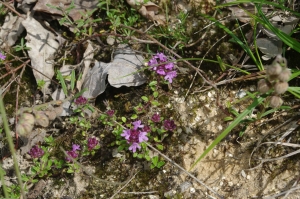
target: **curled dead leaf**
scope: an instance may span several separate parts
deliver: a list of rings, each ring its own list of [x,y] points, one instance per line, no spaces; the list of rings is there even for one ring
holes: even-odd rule
[[[35,113],[35,117],[36,121],[35,121],[37,125],[39,125],[43,127],[45,127],[49,126],[49,120],[45,113],[42,111],[38,111],[36,112]]]
[[[53,111],[46,111],[44,112],[46,116],[47,116],[49,120],[54,120],[56,117],[56,113],[53,109]]]
[[[143,0],[127,0],[127,3],[132,7],[138,10],[139,13],[146,18],[151,20],[155,22],[159,25],[163,25],[167,22],[166,21],[165,15],[161,14],[159,14],[159,11],[160,7],[154,3],[150,1],[146,3],[145,4]]]

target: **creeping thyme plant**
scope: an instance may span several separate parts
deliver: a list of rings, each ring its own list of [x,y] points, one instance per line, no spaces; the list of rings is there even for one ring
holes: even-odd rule
[[[107,107],[107,111],[99,117],[100,121],[104,124],[114,127],[112,132],[116,137],[116,141],[112,143],[112,146],[117,145],[119,150],[128,150],[133,153],[133,157],[141,159],[143,158],[151,162],[151,168],[159,168],[166,163],[156,155],[151,154],[145,142],[153,144],[160,150],[164,150],[163,139],[176,129],[176,123],[170,118],[166,119],[158,112],[151,112],[150,109],[159,109],[161,105],[158,100],[157,82],[162,80],[166,83],[172,83],[173,80],[177,75],[174,63],[164,53],[160,52],[152,56],[152,57],[147,64],[150,71],[152,71],[157,80],[149,83],[149,86],[153,92],[151,97],[143,96],[141,98],[142,102],[132,109],[136,112],[129,118],[122,116],[117,116],[117,113],[108,106]]]

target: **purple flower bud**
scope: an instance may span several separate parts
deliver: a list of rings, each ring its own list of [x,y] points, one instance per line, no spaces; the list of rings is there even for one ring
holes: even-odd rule
[[[72,147],[72,151],[76,152],[77,150],[81,150],[80,147],[81,146],[77,144],[73,144]]]
[[[151,128],[148,126],[144,126],[142,129],[143,132],[147,132],[147,133],[151,131]]]
[[[5,60],[6,58],[7,57],[0,52],[0,59]]]
[[[66,157],[66,161],[71,162],[72,162],[71,158],[73,158],[74,159],[78,157],[78,153],[77,155],[76,151],[72,151],[74,150],[70,151],[67,151],[67,155],[69,156]]]
[[[74,101],[76,105],[83,105],[87,103],[87,99],[85,97],[81,96],[79,97]]]
[[[176,127],[176,126],[173,120],[165,120],[164,123],[164,127],[166,130],[173,131]]]
[[[88,150],[91,150],[99,143],[98,140],[94,137],[90,138],[88,140],[87,147],[88,145]]]
[[[155,122],[160,122],[160,115],[157,113],[155,113],[151,118],[152,121]]]
[[[28,153],[30,155],[31,155],[32,158],[38,158],[43,156],[44,152],[41,148],[38,148],[40,147],[36,145],[32,147]]]
[[[113,116],[115,111],[110,109],[111,110],[107,110],[106,113],[108,116],[112,117]]]

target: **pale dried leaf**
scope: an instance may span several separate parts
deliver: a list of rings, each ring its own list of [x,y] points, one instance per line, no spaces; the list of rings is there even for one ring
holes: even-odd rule
[[[69,16],[75,21],[81,19],[82,17],[81,13],[85,14],[86,13],[96,8],[99,1],[97,0],[83,0],[85,1],[80,0],[39,0],[36,4],[33,10],[36,11],[44,12],[56,15],[63,15],[61,11],[53,8],[48,7],[46,4],[52,5],[53,6],[60,7],[64,10],[66,10],[70,5],[72,1],[74,1],[75,8],[70,11]]]
[[[0,44],[1,48],[10,47],[14,45],[18,38],[21,33],[23,32],[24,28],[22,24],[21,24],[24,19],[17,16],[13,16],[10,11],[7,16],[6,14],[5,20],[0,32]]]
[[[34,68],[33,73],[36,79],[36,81],[43,80],[45,81],[45,85],[42,90],[44,94],[49,94],[51,90],[47,89],[50,84],[50,80],[54,77],[54,66],[52,58],[59,47],[59,43],[55,39],[55,35],[51,32],[47,30],[37,21],[29,14],[26,19],[22,23],[26,30],[27,34],[26,38],[27,42],[26,45],[31,49],[28,52],[31,62],[32,67]]]
[[[273,57],[277,55],[282,53],[282,41],[276,39],[268,38],[258,38],[256,42],[257,45],[261,52],[265,54],[263,57],[264,60],[268,60]]]
[[[92,61],[94,55],[93,51],[94,49],[90,41],[88,41],[88,45],[86,51],[85,51],[83,56],[84,58],[84,67],[81,79],[77,81],[76,86],[79,91],[82,89],[82,85],[89,70],[90,65]]]
[[[107,75],[107,71],[104,70],[107,68],[108,64],[101,62],[95,62],[95,64],[92,69],[89,69],[89,71],[86,76],[86,77],[82,86],[82,90],[83,89],[87,88],[88,90],[83,93],[83,96],[87,98],[94,98],[104,92],[106,87],[105,82]]]
[[[146,18],[155,22],[159,25],[163,25],[167,22],[166,21],[165,15],[161,14],[157,14],[159,13],[159,6],[158,6],[154,3],[150,1],[146,3],[145,4],[143,0],[127,0],[127,3],[132,7],[138,10],[139,13]]]
[[[145,83],[146,79],[144,74],[141,70],[143,66],[143,64],[144,58],[140,55],[135,54],[130,48],[120,48],[122,49],[116,51],[116,54],[113,62],[109,63],[109,65],[107,68],[108,78],[108,82],[109,82],[111,86],[118,88],[122,86],[138,86]]]
[[[82,86],[82,89],[86,88],[88,90],[82,94],[87,98],[94,98],[96,97],[105,91],[106,87],[105,81],[108,74],[108,82],[114,87],[118,88],[122,86],[138,86],[146,82],[146,78],[141,70],[143,66],[143,62],[144,58],[141,56],[136,54],[129,48],[124,48],[124,46],[115,52],[114,60],[110,63],[105,63],[96,61],[94,66],[91,70],[89,67],[89,71],[86,77]]]

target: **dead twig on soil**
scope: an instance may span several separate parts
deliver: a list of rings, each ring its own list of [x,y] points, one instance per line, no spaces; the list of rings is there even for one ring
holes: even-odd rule
[[[10,10],[16,14],[20,17],[24,19],[27,19],[25,18],[27,17],[23,16],[12,7],[7,3],[3,1],[0,1],[2,5],[3,4],[4,5]]]
[[[125,184],[125,185],[121,187],[121,188],[116,191],[117,192],[113,194],[110,198],[111,199],[112,199],[123,189],[130,183],[139,172],[138,170]]]
[[[220,195],[211,188],[209,187],[193,175],[179,165],[165,155],[151,145],[149,143],[145,142],[146,145],[153,150],[159,154],[167,160],[172,164],[179,168],[181,170],[197,182],[209,190],[217,196],[218,198],[223,199],[224,197]]]

